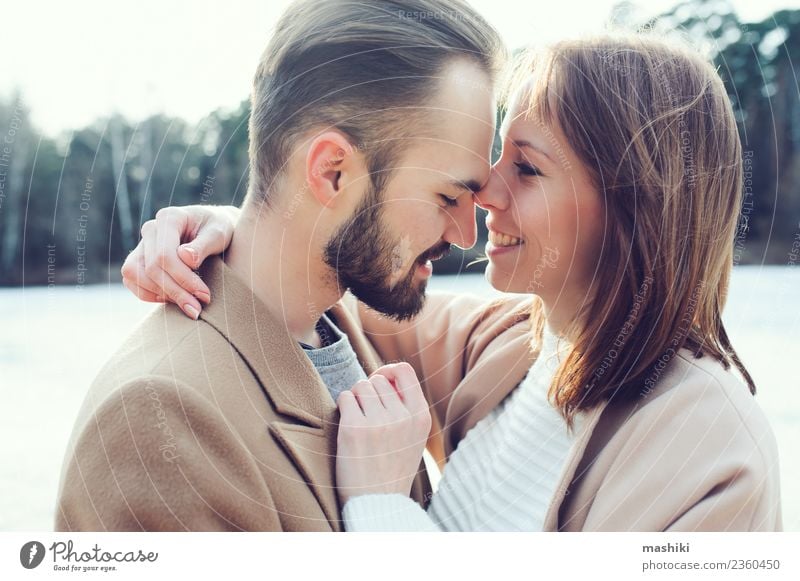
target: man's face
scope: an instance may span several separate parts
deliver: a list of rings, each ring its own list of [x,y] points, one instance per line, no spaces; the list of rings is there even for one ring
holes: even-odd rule
[[[436,125],[435,137],[415,139],[406,149],[383,192],[368,188],[359,207],[328,241],[324,254],[326,263],[336,273],[341,288],[351,290],[355,296],[376,310],[398,320],[408,319],[418,313],[423,305],[427,281],[432,273],[430,261],[444,256],[453,244],[469,249],[476,241],[475,205],[472,195],[489,177],[491,149],[494,135],[495,105],[488,76],[472,63],[459,61],[447,66],[436,98],[432,99],[430,117]]]

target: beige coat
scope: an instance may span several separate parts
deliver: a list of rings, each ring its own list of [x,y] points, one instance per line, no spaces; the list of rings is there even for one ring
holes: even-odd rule
[[[218,257],[207,260],[202,274],[215,299],[194,323],[173,306],[162,307],[149,316],[105,366],[93,384],[79,414],[64,462],[56,512],[56,530],[127,531],[201,530],[318,531],[342,530],[334,480],[338,411],[315,369],[285,328]],[[350,339],[367,374],[379,363],[348,312],[338,304],[331,312]],[[421,501],[430,498],[427,476],[422,468],[411,495]]]
[[[673,359],[652,391],[635,403],[604,405],[588,412],[570,455],[546,517],[545,531],[781,531],[778,457],[774,436],[764,415],[744,384],[732,373],[707,357],[697,360],[685,349]],[[358,314],[368,338],[385,360],[409,360],[421,377],[441,432],[434,433],[431,442],[440,452],[440,460],[446,459],[469,429],[504,399],[523,378],[536,356],[529,349],[529,312],[532,298],[505,299],[491,303],[469,296],[431,295],[422,314],[412,322],[399,324],[381,318],[349,298],[348,307]]]

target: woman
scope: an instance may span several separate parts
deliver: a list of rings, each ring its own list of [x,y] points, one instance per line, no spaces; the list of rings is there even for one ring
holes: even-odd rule
[[[508,91],[513,94],[502,129],[503,154],[476,200],[488,212],[487,279],[497,289],[522,296],[489,302],[451,295],[432,295],[416,320],[397,323],[358,307],[365,332],[384,360],[409,360],[423,384],[447,463],[439,486],[426,511],[402,493],[358,494],[361,475],[371,467],[357,458],[409,446],[421,436],[390,413],[394,403],[382,382],[359,384],[338,399],[341,416],[336,476],[347,530],[779,530],[781,526],[777,452],[771,429],[752,396],[756,386],[729,341],[721,317],[729,282],[742,186],[741,146],[727,95],[712,66],[686,49],[642,35],[623,38],[607,37],[558,43],[521,62]],[[232,222],[225,212],[195,207],[189,214],[202,227],[197,233],[199,256],[182,255],[187,264],[227,245]],[[126,284],[142,297],[160,301],[165,293],[140,273],[141,248],[125,264]],[[408,463],[386,469],[385,479],[414,470],[418,455],[393,458]],[[168,273],[185,286],[189,285],[185,267]],[[215,243],[203,239],[222,228],[223,236]],[[385,406],[363,405],[375,393]],[[160,231],[177,242],[177,226]]]

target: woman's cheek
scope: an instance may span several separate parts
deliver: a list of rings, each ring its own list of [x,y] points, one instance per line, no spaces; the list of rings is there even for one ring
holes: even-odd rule
[[[546,243],[542,246],[538,258],[532,268],[530,280],[530,286],[533,292],[544,297],[553,297],[554,293],[558,293],[562,287],[564,262],[563,258],[562,251],[558,244]]]

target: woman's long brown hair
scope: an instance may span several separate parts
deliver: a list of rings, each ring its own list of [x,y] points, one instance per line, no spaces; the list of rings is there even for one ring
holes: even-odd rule
[[[755,384],[730,342],[721,319],[732,267],[734,243],[742,197],[742,151],[733,112],[722,82],[713,67],[695,52],[666,40],[641,34],[628,36],[609,36],[561,42],[522,60],[516,76],[527,81],[529,111],[544,123],[558,123],[570,146],[588,170],[605,206],[605,235],[590,294],[570,336],[577,337],[551,385],[550,396],[572,426],[575,413],[611,399],[647,396],[671,360],[685,347],[696,357],[710,356],[729,368],[734,364],[754,394]]]

